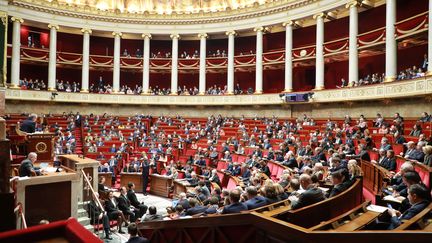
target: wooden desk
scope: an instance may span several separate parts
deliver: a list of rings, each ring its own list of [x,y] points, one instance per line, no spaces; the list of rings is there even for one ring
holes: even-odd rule
[[[125,186],[127,189],[127,186],[129,182],[133,182],[135,185],[135,191],[138,192],[143,192],[143,177],[141,173],[131,173],[123,172],[120,174],[120,178],[121,186]]]
[[[174,180],[173,183],[173,194],[174,196],[178,196],[179,194],[183,192],[186,193],[188,190],[188,188],[192,188],[188,182],[183,180],[184,181]]]
[[[169,197],[169,191],[171,187],[172,183],[172,177],[162,176],[157,174],[154,174],[150,175],[151,180],[150,185],[150,193],[155,195],[165,197]]]
[[[30,226],[37,225],[41,219],[46,219],[51,222],[66,219],[70,217],[77,217],[78,198],[77,196],[80,190],[79,183],[79,176],[76,172],[65,171],[60,173],[48,173],[45,175],[27,178],[22,176],[16,183],[17,193],[17,202],[23,203],[23,210],[29,227]]]

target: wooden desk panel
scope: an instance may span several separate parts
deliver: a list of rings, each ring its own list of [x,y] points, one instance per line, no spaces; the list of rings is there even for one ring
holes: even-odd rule
[[[129,182],[133,182],[135,185],[135,191],[138,192],[143,192],[143,177],[141,173],[128,173],[122,172],[120,175],[121,181],[120,179],[121,185],[121,186],[125,186],[127,189],[127,186]]]
[[[169,197],[169,190],[172,184],[172,178],[155,174],[151,174],[153,175],[150,175],[151,179],[150,186],[150,193],[155,195],[165,197]]]

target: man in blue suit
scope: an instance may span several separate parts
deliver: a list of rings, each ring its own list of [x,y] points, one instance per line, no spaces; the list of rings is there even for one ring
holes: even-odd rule
[[[390,221],[390,225],[387,229],[394,229],[398,227],[398,226],[402,224],[402,220],[409,220],[415,216],[427,207],[430,203],[430,196],[428,191],[423,185],[419,184],[414,184],[409,187],[408,193],[408,197],[411,207],[402,214],[398,211],[393,209],[388,209],[388,212],[391,217]]]
[[[250,210],[261,207],[267,205],[266,197],[265,199],[263,196],[258,196],[257,190],[254,186],[250,186],[246,188],[246,192],[248,200],[243,203],[247,206],[248,210]]]
[[[230,191],[229,196],[229,200],[231,204],[224,207],[222,214],[239,213],[239,212],[248,210],[247,206],[240,202],[240,192],[238,189],[234,189]]]
[[[194,198],[190,198],[189,201],[190,208],[186,210],[186,215],[190,215],[190,216],[198,214],[203,213],[208,209],[206,206],[199,205],[198,201]]]

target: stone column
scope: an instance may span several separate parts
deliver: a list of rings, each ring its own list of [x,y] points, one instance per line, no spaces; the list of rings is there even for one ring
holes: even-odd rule
[[[386,61],[385,78],[385,82],[391,82],[396,80],[397,74],[397,45],[395,37],[396,10],[396,0],[387,0],[386,3]]]
[[[357,0],[347,4],[346,7],[349,8],[349,67],[348,84],[355,83],[359,82],[358,81],[358,49],[357,45],[358,25],[358,4]]]
[[[320,90],[324,89],[324,57],[324,49],[323,51],[324,43],[324,13],[321,13],[314,16],[314,19],[316,19],[316,73],[316,79],[315,88],[316,90]]]
[[[172,63],[171,82],[171,95],[177,95],[178,83],[178,41],[180,37],[181,36],[177,34],[173,34],[169,36],[172,40],[172,60],[171,65]]]
[[[146,33],[141,35],[144,39],[143,56],[143,75],[142,94],[147,94],[149,93],[150,69],[150,44],[151,34]]]
[[[228,35],[228,54],[227,73],[227,86],[228,94],[234,94],[234,46],[234,38],[236,34],[236,32],[234,31],[228,31],[227,30],[226,35]]]
[[[253,29],[256,33],[256,75],[255,94],[262,94],[263,90],[263,34],[264,28],[262,27],[257,27]]]
[[[205,94],[206,86],[206,40],[208,37],[209,36],[205,33],[200,33],[202,34],[198,34],[198,36],[200,39],[200,57],[199,76],[199,93],[200,95],[204,95]]]
[[[20,34],[21,24],[24,22],[22,18],[14,17],[10,18],[13,22],[12,44],[12,48],[11,67],[11,88],[19,88],[20,72],[20,56],[21,38]]]
[[[120,89],[120,59],[121,49],[120,49],[122,33],[120,32],[113,32],[112,34],[114,37],[114,48],[113,67],[113,93],[118,93]]]
[[[285,85],[284,92],[292,92],[293,88],[293,74],[292,70],[293,62],[292,54],[293,42],[293,29],[294,23],[293,21],[289,21],[285,23],[283,23],[283,27],[284,25],[286,30],[285,51]]]
[[[85,93],[89,92],[89,65],[90,45],[90,36],[93,30],[84,28],[80,31],[83,33],[83,42],[82,63],[82,77],[81,92],[85,92]]]
[[[429,5],[428,24],[428,57],[427,55],[428,61],[428,65],[426,75],[432,75],[432,63],[430,62],[432,57],[432,13],[432,0],[429,0]]]
[[[48,91],[56,91],[56,58],[57,38],[57,32],[59,28],[59,26],[54,24],[49,24],[48,27],[50,30],[50,37],[49,52],[49,56],[48,77]]]

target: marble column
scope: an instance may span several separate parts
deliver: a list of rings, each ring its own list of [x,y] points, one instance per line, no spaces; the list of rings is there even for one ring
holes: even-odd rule
[[[255,90],[255,94],[262,94],[263,90],[263,34],[264,28],[262,27],[257,27],[253,29],[256,33],[256,63]]]
[[[206,40],[208,37],[209,36],[205,33],[200,33],[202,34],[198,34],[198,36],[200,39],[200,56],[199,75],[199,93],[200,95],[204,95],[205,94],[206,86]]]
[[[12,48],[11,67],[11,88],[19,88],[20,72],[20,58],[21,38],[20,34],[21,24],[24,22],[22,18],[14,17],[10,18],[13,22],[12,44]]]
[[[142,90],[142,94],[148,94],[149,92],[150,71],[150,44],[151,34],[146,33],[141,35],[144,39],[143,54],[143,77]]]
[[[173,34],[169,36],[172,40],[172,59],[171,63],[172,67],[171,76],[171,95],[177,95],[178,83],[178,41],[180,37],[181,36],[177,34]]]
[[[358,25],[358,4],[357,0],[347,4],[346,7],[349,8],[349,67],[348,84],[354,83],[358,83],[358,49],[357,45]]]
[[[293,71],[292,73],[293,63],[292,51],[293,45],[293,30],[294,22],[292,21],[287,21],[289,22],[283,23],[283,26],[285,26],[286,33],[285,48],[285,85],[284,92],[292,92],[293,88]]]
[[[228,35],[228,54],[227,73],[227,86],[228,94],[234,94],[234,47],[235,49],[234,42],[234,38],[236,34],[236,32],[234,31],[228,31],[227,30],[226,35]]]
[[[89,65],[90,45],[90,36],[93,30],[84,28],[80,31],[83,33],[83,42],[82,63],[82,75],[81,92],[89,92]]]
[[[113,93],[118,93],[120,89],[120,62],[121,48],[120,50],[121,45],[121,41],[122,33],[120,32],[113,32],[112,34],[114,37],[114,48],[113,67]]]
[[[54,24],[49,24],[48,27],[50,30],[50,36],[49,51],[49,55],[48,76],[48,90],[51,91],[56,91],[56,58],[57,38],[57,32],[59,28],[59,26]]]
[[[396,0],[387,0],[386,3],[386,59],[385,78],[385,82],[391,82],[396,80],[397,74],[397,44],[395,36],[396,10]]]
[[[323,47],[324,49],[324,15],[325,14],[321,13],[314,16],[314,19],[316,19],[316,72],[315,89],[320,90],[324,89],[324,69],[325,65],[324,60],[324,52]]]

